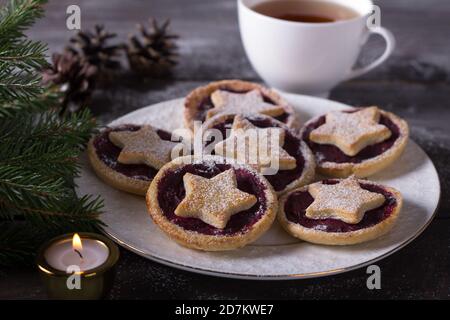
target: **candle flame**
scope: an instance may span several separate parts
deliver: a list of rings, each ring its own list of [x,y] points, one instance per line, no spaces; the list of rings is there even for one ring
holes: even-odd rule
[[[82,243],[80,238],[78,234],[76,233],[75,233],[72,240],[72,244],[73,250],[80,252],[82,251]]]

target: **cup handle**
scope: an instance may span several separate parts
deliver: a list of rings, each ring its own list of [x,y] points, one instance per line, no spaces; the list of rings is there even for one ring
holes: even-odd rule
[[[360,76],[366,73],[375,68],[384,62],[392,53],[395,47],[395,39],[393,35],[389,30],[380,26],[378,27],[373,27],[369,29],[369,36],[372,34],[379,34],[384,38],[386,42],[386,46],[385,50],[382,55],[370,64],[364,67],[359,68],[351,70],[350,74],[346,78],[346,80]]]

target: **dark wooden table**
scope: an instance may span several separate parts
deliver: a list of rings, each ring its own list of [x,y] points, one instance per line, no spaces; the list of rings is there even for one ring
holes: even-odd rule
[[[392,30],[399,42],[395,53],[384,65],[366,76],[340,85],[332,91],[331,99],[355,105],[377,105],[397,113],[408,120],[412,130],[412,137],[428,154],[436,165],[441,179],[442,197],[440,208],[435,219],[421,236],[402,250],[378,263],[382,271],[382,289],[370,291],[366,287],[366,268],[336,276],[308,280],[263,282],[223,279],[195,274],[178,270],[155,263],[123,250],[114,287],[109,299],[153,299],[168,298],[209,299],[274,298],[278,299],[363,298],[369,299],[450,298],[449,284],[450,214],[450,43],[448,39],[450,32],[450,2],[445,0],[412,1],[408,0],[376,1],[382,8],[382,24]],[[245,56],[238,32],[235,0],[153,0],[147,1],[95,0],[53,0],[48,4],[46,17],[30,30],[31,37],[48,42],[51,53],[61,49],[73,32],[65,29],[66,8],[70,4],[78,4],[82,9],[82,28],[89,28],[98,23],[104,23],[109,30],[116,32],[124,40],[137,23],[151,16],[160,18],[171,17],[172,29],[180,35],[180,62],[172,79],[140,81],[127,76],[112,88],[98,91],[94,97],[93,110],[103,123],[148,104],[183,96],[193,88],[214,80],[233,78],[260,81]],[[2,270],[0,274],[0,298],[45,299],[46,295],[35,270]],[[383,50],[383,42],[376,38],[370,41],[361,58],[363,63],[371,60]]]

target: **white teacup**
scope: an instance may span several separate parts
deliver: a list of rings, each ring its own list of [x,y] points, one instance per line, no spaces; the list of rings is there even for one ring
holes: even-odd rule
[[[328,96],[329,91],[340,82],[359,76],[373,69],[385,61],[393,51],[395,44],[395,40],[392,34],[386,29],[380,26],[368,28],[367,21],[373,10],[373,3],[369,0],[315,0],[342,5],[354,10],[358,15],[354,18],[326,23],[309,23],[288,21],[270,17],[255,11],[251,8],[263,2],[276,0],[238,0],[238,11],[241,36],[246,53],[255,70],[267,84],[282,91],[320,96]],[[357,69],[353,69],[362,47],[373,32],[383,36],[386,42],[386,48],[383,54],[376,60],[367,66]]]

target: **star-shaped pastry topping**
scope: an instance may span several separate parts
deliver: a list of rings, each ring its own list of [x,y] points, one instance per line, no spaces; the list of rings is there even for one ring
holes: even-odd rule
[[[176,215],[182,217],[192,217],[197,218],[208,224],[220,229],[224,229],[232,215],[250,208],[258,201],[255,196],[244,192],[238,189],[235,174],[233,168],[221,173],[210,179],[188,173],[183,176],[184,185],[186,192],[186,196],[180,203],[175,210]]]
[[[391,136],[391,132],[386,126],[379,124],[380,113],[378,107],[367,107],[352,113],[337,111],[326,114],[326,122],[321,126],[311,131],[310,136],[311,141],[321,144],[331,144],[336,146],[344,153],[349,156],[354,156],[367,146],[381,142],[387,139]]]
[[[381,194],[362,189],[357,179],[352,176],[335,184],[324,184],[319,182],[309,185],[308,191],[314,199],[313,203],[307,208],[305,214],[308,218],[315,219],[325,219],[327,218],[338,219],[350,224],[356,224],[360,222],[364,216],[365,212],[379,207],[384,203],[385,197]]]
[[[159,169],[165,164],[171,160],[171,154],[172,150],[178,143],[161,139],[155,130],[150,126],[146,125],[135,131],[113,131],[109,133],[109,140],[118,147],[122,149],[118,158],[118,162],[126,164],[145,164],[154,168]]]
[[[241,115],[237,115],[234,119],[230,136],[226,139],[220,142],[215,145],[215,153],[227,157],[237,159],[241,162],[247,163],[259,171],[263,171],[265,168],[277,166],[278,169],[285,170],[295,169],[296,165],[296,159],[288,154],[282,147],[284,143],[285,134],[285,130],[280,128],[258,128],[251,123]]]
[[[207,118],[210,118],[217,114],[226,112],[227,113],[237,114],[248,113],[258,113],[270,116],[277,116],[284,113],[284,109],[283,107],[265,102],[261,93],[259,90],[255,89],[246,93],[235,93],[222,90],[217,90],[212,93],[211,98],[214,107],[207,112]]]

